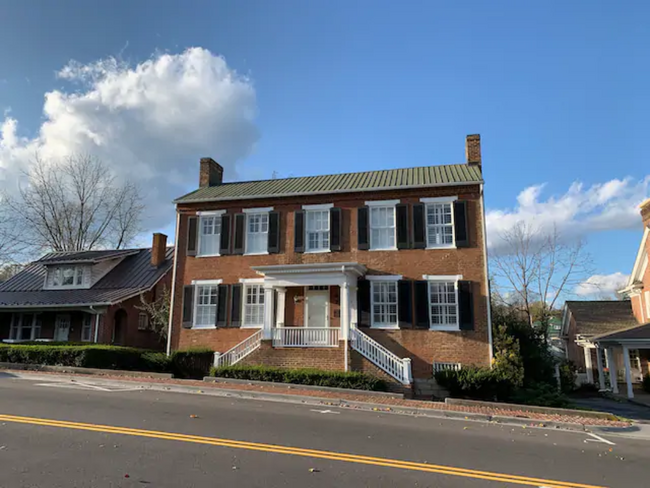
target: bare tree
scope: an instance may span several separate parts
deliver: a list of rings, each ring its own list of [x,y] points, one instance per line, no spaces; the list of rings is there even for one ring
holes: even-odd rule
[[[160,295],[155,301],[147,301],[144,296],[144,294],[140,295],[140,300],[141,304],[135,307],[146,313],[149,318],[149,325],[152,330],[158,334],[162,341],[166,341],[169,320],[171,296],[169,289],[165,286]]]
[[[556,228],[548,232],[539,231],[523,222],[519,222],[509,231],[501,235],[502,242],[501,251],[493,254],[491,258],[491,269],[501,290],[497,296],[524,313],[531,325],[536,321],[547,325],[561,297],[567,295],[591,273],[591,259],[581,241],[568,242],[563,240]]]
[[[106,166],[99,160],[87,155],[73,155],[61,161],[47,162],[37,157],[30,171],[25,174],[29,183],[20,190],[17,198],[6,197],[6,204],[22,230],[22,241],[40,250],[49,249],[56,251],[77,251],[101,248],[122,248],[128,245],[138,233],[141,215],[144,208],[138,187],[132,182],[119,183]]]

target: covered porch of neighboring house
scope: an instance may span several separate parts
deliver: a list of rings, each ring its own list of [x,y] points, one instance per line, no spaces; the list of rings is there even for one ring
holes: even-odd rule
[[[641,383],[645,375],[650,374],[650,324],[645,324],[620,331],[595,337],[591,341],[597,352],[597,363],[599,379],[599,385],[601,389],[609,389],[615,394],[623,394],[631,400],[635,397],[634,391]],[[619,387],[621,382],[624,388]]]
[[[98,335],[101,316],[107,310],[88,307],[80,308],[28,309],[3,310],[0,314],[0,337],[3,343],[42,342],[98,342]]]

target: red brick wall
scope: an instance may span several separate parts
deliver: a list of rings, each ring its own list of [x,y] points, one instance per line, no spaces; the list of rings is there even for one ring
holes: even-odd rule
[[[402,343],[402,352],[420,364],[416,371],[429,375],[430,365],[425,368],[422,363],[436,361],[459,361],[465,363],[489,364],[487,314],[487,286],[484,273],[485,259],[483,251],[483,224],[479,198],[479,186],[469,186],[348,194],[329,196],[316,195],[281,199],[251,200],[242,205],[241,201],[207,203],[178,206],[181,216],[178,232],[177,275],[174,301],[172,346],[175,350],[188,343],[188,336],[197,343],[201,342],[223,351],[224,347],[214,345],[220,335],[219,331],[191,331],[181,328],[182,286],[201,279],[222,279],[225,284],[238,283],[240,278],[259,278],[250,267],[264,265],[333,262],[357,262],[366,266],[369,274],[400,274],[406,279],[421,279],[423,274],[440,275],[462,275],[464,279],[474,282],[475,330],[464,332],[403,331],[390,337]],[[357,210],[366,200],[401,199],[401,203],[417,203],[421,197],[431,197],[454,196],[468,201],[468,220],[470,224],[470,247],[458,249],[381,251],[361,251],[357,249]],[[185,256],[188,227],[188,216],[195,215],[196,211],[224,209],[229,213],[239,213],[243,208],[272,206],[281,213],[281,250],[279,254],[248,256],[235,255],[203,258]],[[308,254],[294,252],[294,211],[300,209],[303,204],[332,203],[342,209],[342,252]],[[299,304],[293,307],[293,294],[302,292],[289,290],[286,299],[287,307],[286,323],[303,323],[304,307]]]
[[[344,370],[344,349],[342,346],[337,348],[273,348],[269,341],[264,341],[259,349],[243,360],[238,364],[249,365],[263,364],[267,366],[287,368],[314,368],[331,371],[340,371]]]

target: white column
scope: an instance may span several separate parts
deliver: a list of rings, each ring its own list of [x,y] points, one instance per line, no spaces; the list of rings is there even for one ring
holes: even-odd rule
[[[631,369],[631,365],[629,355],[629,351],[628,346],[623,346],[624,363],[625,371],[625,375],[627,390],[627,397],[633,400],[634,396],[632,385]]]
[[[597,365],[599,377],[599,384],[600,390],[604,390],[605,388],[605,381],[602,360],[602,349],[599,347],[596,348],[597,358]]]
[[[273,297],[274,290],[272,286],[267,287],[265,284],[264,291],[264,317],[262,337],[263,340],[271,340],[272,336],[274,299],[274,295]]]
[[[98,342],[98,338],[100,321],[100,314],[96,314],[95,317],[94,336],[94,342],[96,343]]]
[[[357,285],[351,286],[349,288],[350,295],[349,296],[350,322],[350,328],[357,328]]]
[[[609,372],[610,385],[613,393],[618,394],[618,384],[617,379],[616,364],[613,352],[613,347],[609,347],[605,349],[605,353],[606,353]]]
[[[277,302],[276,323],[276,327],[285,327],[285,316],[286,310],[285,306],[286,300],[285,302],[286,296],[286,288],[282,287],[276,288],[278,295]]]
[[[349,292],[350,288],[347,281],[340,286],[340,308],[341,330],[341,335],[340,339],[348,339],[349,335],[350,320],[349,297]]]
[[[588,383],[594,383],[593,371],[593,367],[591,353],[591,348],[587,347],[583,347],[587,380]]]

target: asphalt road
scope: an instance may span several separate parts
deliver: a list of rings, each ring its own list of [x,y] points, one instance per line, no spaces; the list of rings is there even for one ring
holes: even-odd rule
[[[102,388],[49,381],[31,381],[0,374],[0,488],[41,487],[219,487],[224,486],[261,487],[395,487],[564,486],[603,486],[614,487],[649,486],[650,441],[606,436],[605,442],[584,433],[406,416],[253,400],[245,400],[152,391],[137,391],[127,388]]]

